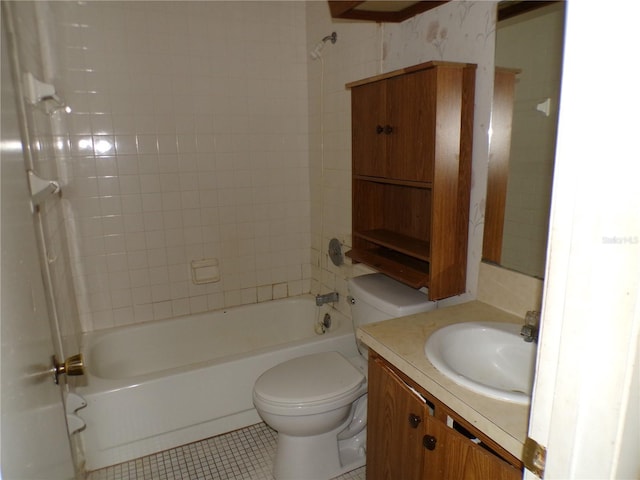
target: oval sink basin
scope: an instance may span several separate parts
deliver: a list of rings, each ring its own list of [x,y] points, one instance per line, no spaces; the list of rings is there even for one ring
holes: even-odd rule
[[[529,404],[531,396],[536,358],[537,343],[526,343],[520,335],[521,325],[496,322],[468,322],[450,325],[437,330],[430,336],[425,344],[425,354],[429,361],[443,374],[454,382],[475,392],[489,397],[521,404]]]

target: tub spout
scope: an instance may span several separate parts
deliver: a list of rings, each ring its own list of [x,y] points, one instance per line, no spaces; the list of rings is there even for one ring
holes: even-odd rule
[[[338,292],[332,292],[322,295],[316,295],[315,300],[316,300],[316,304],[317,306],[321,306],[327,303],[333,302],[337,302],[339,300],[339,296]]]

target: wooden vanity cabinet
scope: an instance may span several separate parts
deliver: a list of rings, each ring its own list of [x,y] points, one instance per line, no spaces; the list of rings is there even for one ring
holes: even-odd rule
[[[514,480],[522,478],[522,464],[492,441],[485,438],[428,393],[414,384],[408,383],[406,377],[391,366],[374,352],[370,351],[369,369],[366,479],[371,480]]]
[[[429,287],[429,299],[435,300],[463,293],[466,286],[466,267],[475,81],[475,65],[444,62],[429,62],[348,84],[352,98],[352,226],[353,248],[347,255],[415,288]]]
[[[367,420],[367,453],[366,476],[367,480],[398,479],[409,480],[422,478],[424,455],[422,444],[422,426],[413,424],[424,421],[428,416],[426,403],[415,395],[403,384],[392,377],[379,360],[369,359]],[[411,418],[416,419],[412,424]]]

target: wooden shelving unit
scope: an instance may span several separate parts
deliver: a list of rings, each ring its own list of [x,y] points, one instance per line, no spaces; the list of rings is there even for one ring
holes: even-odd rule
[[[352,125],[353,249],[346,254],[354,261],[364,263],[415,288],[428,287],[431,300],[439,299],[462,293],[466,286],[466,262],[475,79],[475,65],[446,62],[429,62],[347,84],[352,91]]]

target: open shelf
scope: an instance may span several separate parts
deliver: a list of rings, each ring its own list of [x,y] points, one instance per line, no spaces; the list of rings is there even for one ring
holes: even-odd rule
[[[362,249],[354,248],[345,254],[357,262],[363,263],[383,272],[387,275],[414,288],[429,287],[429,268],[428,263],[406,255],[383,248],[375,249]]]
[[[430,260],[429,249],[429,242],[424,240],[417,239],[388,230],[384,229],[377,229],[373,230],[354,232],[354,235],[368,241],[390,249],[427,262]]]

